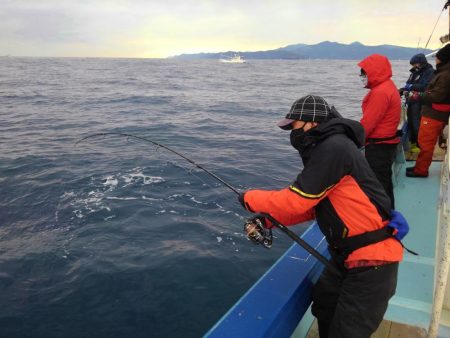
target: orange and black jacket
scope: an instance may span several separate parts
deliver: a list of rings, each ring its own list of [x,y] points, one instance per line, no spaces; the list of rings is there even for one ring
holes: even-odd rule
[[[303,160],[304,168],[292,185],[281,190],[270,191],[264,190],[248,190],[240,199],[250,212],[269,214],[284,225],[288,226],[315,219],[326,238],[331,248],[342,239],[384,228],[390,220],[390,201],[383,188],[370,168],[360,148],[365,142],[364,130],[359,122],[343,118],[335,118],[308,131],[299,152]],[[396,262],[402,260],[402,246],[396,239],[390,238],[362,247],[349,254],[345,261],[347,265],[360,261]]]

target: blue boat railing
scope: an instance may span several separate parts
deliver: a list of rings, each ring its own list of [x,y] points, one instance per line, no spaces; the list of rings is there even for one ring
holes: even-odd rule
[[[209,338],[256,337],[272,337],[277,338],[290,337],[303,318],[305,328],[309,329],[313,320],[312,316],[304,316],[310,307],[312,287],[317,280],[323,268],[322,264],[298,245],[294,244],[286,252],[242,297],[204,336]],[[328,257],[327,244],[316,223],[313,223],[301,237],[323,255]]]

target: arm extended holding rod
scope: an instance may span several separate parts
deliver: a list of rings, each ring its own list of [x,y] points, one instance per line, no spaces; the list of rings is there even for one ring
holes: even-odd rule
[[[245,224],[244,229],[246,232],[249,239],[258,244],[262,244],[265,248],[270,248],[272,243],[272,234],[271,229],[263,229],[263,225],[264,219],[268,219],[274,227],[278,228],[293,240],[310,254],[321,262],[327,268],[335,271],[336,267],[328,260],[322,255],[314,248],[287,227],[279,222],[275,218],[268,214],[258,214],[250,220]]]

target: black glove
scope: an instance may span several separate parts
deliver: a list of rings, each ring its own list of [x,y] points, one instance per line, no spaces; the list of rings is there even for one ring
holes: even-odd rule
[[[245,204],[244,197],[245,196],[245,192],[243,192],[239,194],[238,199],[238,200],[242,206],[246,209],[247,209]]]

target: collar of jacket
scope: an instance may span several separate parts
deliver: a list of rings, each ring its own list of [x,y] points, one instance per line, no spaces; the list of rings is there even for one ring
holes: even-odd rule
[[[365,140],[365,134],[364,129],[360,123],[356,121],[344,118],[334,118],[326,122],[320,124],[316,127],[311,129],[306,132],[305,137],[301,149],[299,153],[304,163],[308,160],[313,149],[319,144],[331,136],[338,134],[344,134],[359,148],[363,147]]]
[[[423,72],[431,67],[432,67],[432,65],[428,63],[425,64],[419,69],[418,70],[414,67],[412,67],[409,71],[414,74],[418,74],[423,73]]]
[[[435,74],[440,73],[438,72],[446,71],[450,69],[450,62],[447,62],[444,64],[441,63],[436,66]]]

